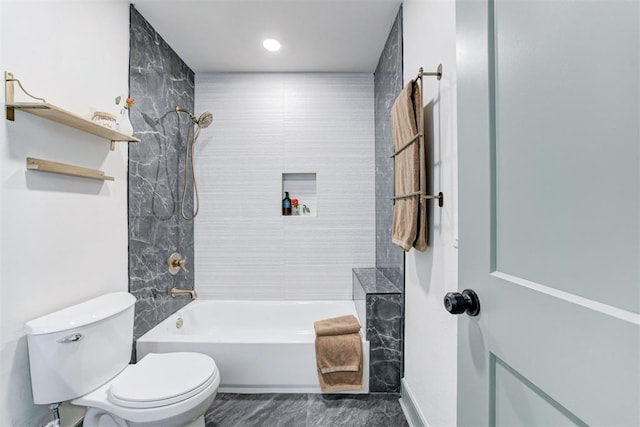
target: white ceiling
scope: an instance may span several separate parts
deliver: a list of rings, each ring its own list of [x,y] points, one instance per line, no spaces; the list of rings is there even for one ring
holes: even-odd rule
[[[217,72],[373,72],[402,0],[133,0],[134,6],[179,55],[196,73]],[[275,38],[281,42],[283,48],[277,53],[269,53],[261,46],[264,38]]]

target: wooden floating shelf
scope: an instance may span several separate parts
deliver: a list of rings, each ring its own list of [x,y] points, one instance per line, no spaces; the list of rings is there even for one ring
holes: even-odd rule
[[[49,103],[12,103],[6,105],[7,109],[18,109],[43,118],[95,135],[114,142],[131,142],[136,143],[141,141],[137,138],[123,133],[116,130],[84,118],[80,116]],[[11,113],[7,112],[7,117],[11,117]]]
[[[126,142],[135,143],[140,142],[140,139],[92,121],[76,114],[54,105],[46,102],[14,102],[14,81],[18,81],[14,78],[12,73],[5,72],[5,93],[6,115],[7,120],[14,121],[16,109],[86,132],[103,138],[111,141],[111,149],[115,149],[115,142]]]
[[[106,180],[110,181],[114,181],[114,178],[110,176],[106,176],[103,171],[87,168],[35,158],[27,157],[26,161],[28,170],[34,170],[71,176],[104,181]]]

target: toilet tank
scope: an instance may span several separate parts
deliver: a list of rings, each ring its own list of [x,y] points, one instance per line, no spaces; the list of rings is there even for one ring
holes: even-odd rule
[[[33,397],[35,404],[46,404],[66,401],[84,395],[110,380],[127,366],[131,357],[135,298],[127,292],[117,292],[107,294],[27,322],[25,326],[27,337]]]

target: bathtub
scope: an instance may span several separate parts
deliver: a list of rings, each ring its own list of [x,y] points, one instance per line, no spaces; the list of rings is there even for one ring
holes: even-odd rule
[[[138,360],[148,353],[162,353],[178,351],[190,351],[208,354],[215,360],[221,375],[220,391],[238,393],[321,393],[316,370],[313,321],[350,314],[358,317],[353,301],[233,301],[199,300],[190,303],[138,339],[136,345]],[[369,345],[361,329],[360,334],[363,342],[364,390],[349,393],[368,393],[369,371]]]

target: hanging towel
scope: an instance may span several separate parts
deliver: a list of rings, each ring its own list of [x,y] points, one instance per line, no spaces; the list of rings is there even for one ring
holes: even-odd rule
[[[354,316],[350,315],[314,322],[314,328],[316,332],[315,346],[316,352],[317,370],[322,392],[332,392],[348,390],[361,390],[363,386],[363,370],[362,341],[359,333],[360,325]]]
[[[423,251],[427,250],[427,200],[421,197],[418,200],[418,223],[416,233],[416,237],[413,245],[416,250]],[[414,89],[413,96],[415,116],[416,121],[423,120],[422,132],[425,133],[426,123],[426,119],[424,116],[423,107],[421,104],[421,88],[417,81],[414,84]],[[425,170],[424,186],[425,190],[427,185],[426,178],[427,173],[426,169],[427,159],[426,157],[427,153],[426,136],[423,135],[425,160],[424,158]],[[421,129],[419,125],[417,129]]]
[[[413,143],[395,156],[394,161],[395,186],[394,191],[396,196],[420,191],[420,148],[418,134],[418,114],[422,114],[422,107],[420,103],[420,88],[418,83],[412,80],[404,88],[396,100],[391,110],[391,119],[393,146],[394,153],[410,140],[414,139]],[[392,242],[408,252],[415,244],[417,250],[426,250],[426,211],[424,202],[419,195],[395,200],[392,227]]]

